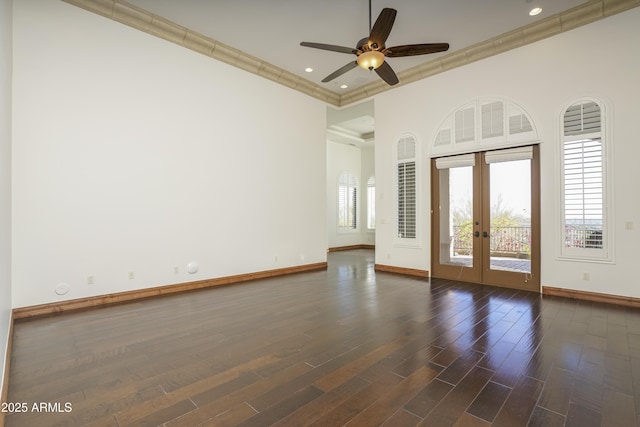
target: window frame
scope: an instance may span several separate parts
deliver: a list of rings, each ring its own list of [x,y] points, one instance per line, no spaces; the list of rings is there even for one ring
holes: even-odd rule
[[[360,196],[358,186],[358,181],[356,175],[350,172],[346,171],[339,175],[337,191],[337,222],[336,222],[338,233],[355,233],[359,231],[360,223],[358,218],[359,210],[358,205],[360,200]],[[342,225],[343,211],[345,209],[344,215],[347,222],[346,225]],[[343,199],[347,202],[347,206],[343,206]],[[346,197],[342,196],[346,190]],[[351,195],[351,190],[354,193]]]
[[[376,228],[376,222],[375,215],[376,211],[375,207],[376,207],[375,193],[376,189],[375,176],[372,175],[368,178],[367,183],[367,210],[366,214],[367,218],[367,231],[371,232],[375,232]]]
[[[564,106],[559,118],[560,138],[558,146],[559,199],[559,219],[558,223],[559,237],[559,252],[557,257],[559,260],[604,263],[614,263],[614,236],[612,224],[613,214],[613,194],[611,161],[612,157],[612,146],[611,137],[607,125],[609,121],[607,106],[600,100],[593,98],[580,98]],[[602,219],[601,237],[602,247],[598,248],[588,247],[570,247],[566,245],[566,230],[569,225],[566,220],[566,202],[567,198],[565,166],[566,162],[565,153],[566,144],[575,144],[581,141],[595,141],[600,140],[601,163]],[[565,133],[565,116],[572,107],[580,106],[588,103],[594,103],[600,108],[600,130],[596,132],[570,133]]]
[[[394,246],[401,247],[420,247],[421,242],[420,235],[420,170],[418,161],[419,157],[419,145],[418,140],[414,135],[406,134],[399,138],[394,146],[395,150],[394,174],[395,180],[395,214],[394,237]],[[414,180],[413,184],[414,192],[414,207],[413,211],[414,235],[410,237],[406,237],[402,236],[400,231],[401,219],[400,169],[401,165],[406,165],[413,164],[413,171]],[[411,140],[413,144],[411,151],[403,154],[404,149],[401,145],[406,144],[407,140]]]
[[[397,184],[397,220],[396,227],[398,239],[410,239],[412,240],[417,238],[417,184],[416,180],[417,166],[415,160],[397,162],[396,168]],[[412,199],[412,205],[409,205]],[[414,179],[410,180],[411,176]]]

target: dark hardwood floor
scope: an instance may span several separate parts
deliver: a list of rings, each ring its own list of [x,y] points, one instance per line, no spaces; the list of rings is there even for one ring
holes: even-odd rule
[[[637,426],[640,403],[640,310],[540,295],[521,291],[433,279],[429,281],[373,271],[373,251],[358,250],[329,254],[329,269],[318,271],[15,323],[8,400],[27,403],[29,412],[7,416],[6,426],[193,426],[200,425],[285,426],[312,425],[316,426],[365,425],[404,426]],[[45,412],[33,411],[33,404],[46,403]]]

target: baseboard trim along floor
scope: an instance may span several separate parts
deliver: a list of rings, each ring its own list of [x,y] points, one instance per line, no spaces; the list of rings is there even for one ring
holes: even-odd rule
[[[15,308],[13,312],[14,319],[24,319],[83,309],[95,308],[108,305],[129,302],[137,300],[220,286],[228,285],[266,278],[324,269],[327,269],[327,262],[316,263],[264,271],[203,280],[136,290],[76,299],[38,305]]]

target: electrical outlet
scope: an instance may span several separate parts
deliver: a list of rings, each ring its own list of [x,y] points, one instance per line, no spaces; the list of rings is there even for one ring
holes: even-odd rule
[[[197,262],[193,261],[191,262],[189,262],[187,266],[187,272],[190,274],[194,274],[198,272],[199,266]]]
[[[58,295],[64,295],[68,293],[70,289],[70,287],[68,284],[64,283],[61,283],[57,285],[55,289],[55,293]]]
[[[583,280],[588,281],[590,280],[590,274],[588,272],[584,272],[583,275]]]
[[[135,279],[135,273],[132,271],[131,271],[128,273],[128,277],[130,280]]]
[[[174,268],[174,274],[179,274],[179,268],[180,267],[176,266]]]
[[[95,283],[94,278],[94,276],[93,275],[89,275],[88,277],[87,275],[87,285],[93,285]]]
[[[628,230],[633,230],[634,226],[633,222],[631,221],[627,221],[625,224],[625,229]]]

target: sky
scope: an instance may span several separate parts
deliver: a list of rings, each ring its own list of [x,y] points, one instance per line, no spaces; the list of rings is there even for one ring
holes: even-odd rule
[[[498,201],[498,197],[502,197],[502,208],[511,210],[515,214],[530,217],[531,183],[530,160],[525,160],[494,163],[490,164],[490,202],[493,207]],[[449,169],[450,173],[450,184],[451,212],[457,208],[464,209],[472,195],[472,166]]]

